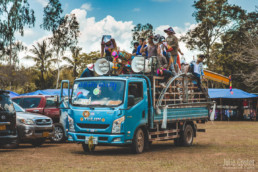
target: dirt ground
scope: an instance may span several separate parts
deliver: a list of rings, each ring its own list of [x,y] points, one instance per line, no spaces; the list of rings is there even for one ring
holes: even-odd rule
[[[177,147],[173,145],[173,141],[159,142],[153,143],[151,149],[139,155],[131,154],[130,149],[125,147],[105,147],[101,146],[96,148],[95,152],[91,154],[85,154],[82,149],[81,145],[72,143],[56,144],[45,144],[41,147],[35,148],[28,144],[21,145],[19,149],[0,149],[0,172],[13,171],[79,171],[149,171],[258,171],[258,122],[209,122],[204,125],[199,125],[199,128],[206,128],[206,133],[198,133],[197,138],[194,139],[194,145],[191,147]]]

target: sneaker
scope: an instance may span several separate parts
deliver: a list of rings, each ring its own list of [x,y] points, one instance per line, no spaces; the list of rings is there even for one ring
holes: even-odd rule
[[[159,85],[164,88],[167,86],[163,83],[160,83]]]

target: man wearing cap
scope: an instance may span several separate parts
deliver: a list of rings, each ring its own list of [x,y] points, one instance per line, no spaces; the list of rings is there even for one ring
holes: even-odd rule
[[[88,64],[87,67],[83,72],[80,77],[82,78],[83,77],[90,77],[94,76],[93,67],[94,69],[94,64]]]
[[[172,57],[173,62],[175,69],[177,69],[176,66],[177,61],[178,47],[179,47],[178,44],[178,39],[175,35],[175,32],[172,27],[170,27],[167,29],[163,31],[168,35],[166,39],[166,41],[169,48],[170,46],[171,48],[171,49],[170,51],[168,47],[168,49],[168,51]]]

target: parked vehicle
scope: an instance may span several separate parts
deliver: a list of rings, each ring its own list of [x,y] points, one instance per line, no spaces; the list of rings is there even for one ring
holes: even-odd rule
[[[15,144],[16,142],[17,137],[16,128],[16,112],[15,112],[13,104],[8,94],[9,94],[9,92],[1,90],[0,91],[0,146],[2,146],[8,144]]]
[[[40,146],[44,143],[47,138],[51,138],[54,134],[54,128],[53,124],[52,119],[46,116],[35,114],[28,112],[27,112],[21,107],[15,103],[14,102],[14,106],[16,113],[17,117],[16,119],[18,135],[17,144],[25,142],[31,143],[34,146]]]
[[[54,125],[55,128],[53,137],[49,138],[54,142],[62,142],[66,139],[64,127],[62,125],[59,121],[60,121],[60,112],[59,107],[58,100],[57,96],[35,95],[31,96],[21,96],[12,98],[12,100],[23,108],[28,112],[40,114],[50,117],[53,121]]]
[[[142,153],[145,149],[149,147],[152,141],[157,141],[174,140],[176,146],[191,146],[197,131],[204,132],[204,129],[197,129],[197,123],[205,123],[208,119],[211,102],[205,89],[199,90],[196,84],[197,83],[194,77],[188,74],[181,74],[169,80],[165,88],[159,85],[163,77],[150,76],[133,74],[131,75],[107,76],[80,78],[75,80],[72,89],[72,95],[69,96],[68,107],[62,106],[61,111],[67,113],[68,129],[68,140],[82,144],[83,150],[86,152],[94,150],[95,146],[100,145],[127,145],[132,147],[133,152],[138,153]],[[62,81],[61,90],[67,83],[69,89],[69,80]],[[60,103],[64,102],[62,94],[60,96]]]

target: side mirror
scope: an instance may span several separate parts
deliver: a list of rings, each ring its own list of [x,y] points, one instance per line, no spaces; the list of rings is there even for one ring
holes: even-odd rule
[[[128,108],[133,106],[135,103],[135,97],[132,95],[128,95],[128,105],[127,106]]]

